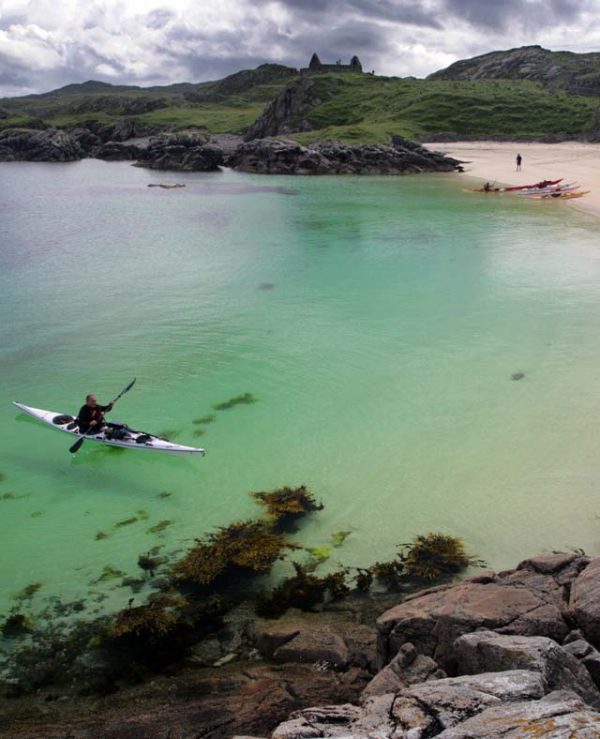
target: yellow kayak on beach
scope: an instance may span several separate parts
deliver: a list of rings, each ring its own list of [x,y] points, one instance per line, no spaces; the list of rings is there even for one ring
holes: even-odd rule
[[[586,191],[564,192],[549,193],[537,195],[529,195],[527,199],[543,200],[547,200],[560,199],[564,200],[578,198],[583,196],[589,193],[591,191]]]

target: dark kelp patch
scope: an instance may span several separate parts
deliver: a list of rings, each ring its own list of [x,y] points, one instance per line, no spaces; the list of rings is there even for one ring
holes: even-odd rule
[[[201,417],[199,417],[193,420],[193,424],[198,425],[206,425],[215,421],[217,417],[213,414],[209,414]]]
[[[39,590],[42,586],[42,583],[38,582],[35,582],[28,585],[21,590],[17,594],[13,595],[13,599],[20,602],[24,601],[31,600],[33,597]]]
[[[289,608],[293,607],[309,611],[327,599],[338,600],[344,597],[351,589],[345,584],[346,571],[344,570],[333,573],[321,578],[307,571],[305,567],[295,562],[293,564],[296,574],[274,589],[270,595],[260,595],[257,601],[257,614],[266,618],[278,618]]]
[[[2,625],[1,633],[6,638],[16,638],[34,632],[33,622],[28,617],[21,613],[10,614]]]
[[[115,528],[115,529],[130,525],[137,522],[138,521],[138,517],[136,516],[132,516],[117,522],[113,524],[113,528]]]
[[[173,520],[166,519],[160,521],[156,524],[146,529],[146,533],[151,534],[160,534],[164,532],[167,528],[173,524]]]
[[[227,410],[239,405],[245,405],[257,403],[257,400],[251,393],[247,392],[246,393],[230,398],[229,400],[218,403],[212,405],[212,408],[219,411]]]
[[[267,513],[276,523],[277,528],[281,530],[295,530],[295,521],[311,512],[322,510],[324,505],[317,502],[312,494],[303,485],[296,488],[285,486],[272,492],[254,492],[250,495],[267,509]]]
[[[113,580],[124,577],[125,573],[120,570],[109,565],[105,565],[99,577],[89,583],[92,585]]]
[[[220,577],[268,573],[275,562],[284,558],[286,549],[294,549],[300,546],[289,541],[286,535],[275,530],[271,522],[259,520],[251,520],[240,522],[235,522],[229,526],[221,528],[202,539],[198,540],[194,547],[179,561],[172,567],[172,577],[174,584],[188,583],[205,586],[211,584]]]

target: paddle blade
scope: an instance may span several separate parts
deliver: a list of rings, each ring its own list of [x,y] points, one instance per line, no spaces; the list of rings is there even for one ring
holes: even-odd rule
[[[85,440],[85,436],[81,436],[69,449],[69,452],[73,454],[77,452],[80,448]]]
[[[134,377],[134,378],[131,382],[122,392],[122,394],[124,394],[130,390],[133,386],[135,383],[137,378]]]
[[[131,389],[135,383],[137,378],[134,378],[119,394],[115,399],[114,402],[115,402]]]

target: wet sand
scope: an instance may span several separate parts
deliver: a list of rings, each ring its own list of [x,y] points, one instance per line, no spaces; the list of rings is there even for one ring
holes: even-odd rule
[[[556,143],[558,144],[497,142],[488,142],[457,142],[424,144],[430,148],[443,152],[465,162],[464,166],[465,174],[480,180],[494,182],[498,185],[519,185],[532,184],[542,180],[563,178],[565,182],[577,181],[583,190],[591,190],[584,197],[560,203],[600,216],[600,144],[590,144],[575,142]],[[522,159],[521,171],[516,171],[516,154],[521,153]],[[557,202],[552,201],[547,204],[551,207]]]

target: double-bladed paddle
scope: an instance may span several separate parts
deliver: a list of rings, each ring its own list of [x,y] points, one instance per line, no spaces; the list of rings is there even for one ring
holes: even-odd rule
[[[80,435],[77,441],[70,447],[69,451],[73,454],[77,452],[80,448],[85,440],[86,435],[88,435],[90,431],[91,426],[87,431]],[[134,378],[117,396],[113,402],[113,406],[122,396],[132,388],[135,383],[137,378]]]

